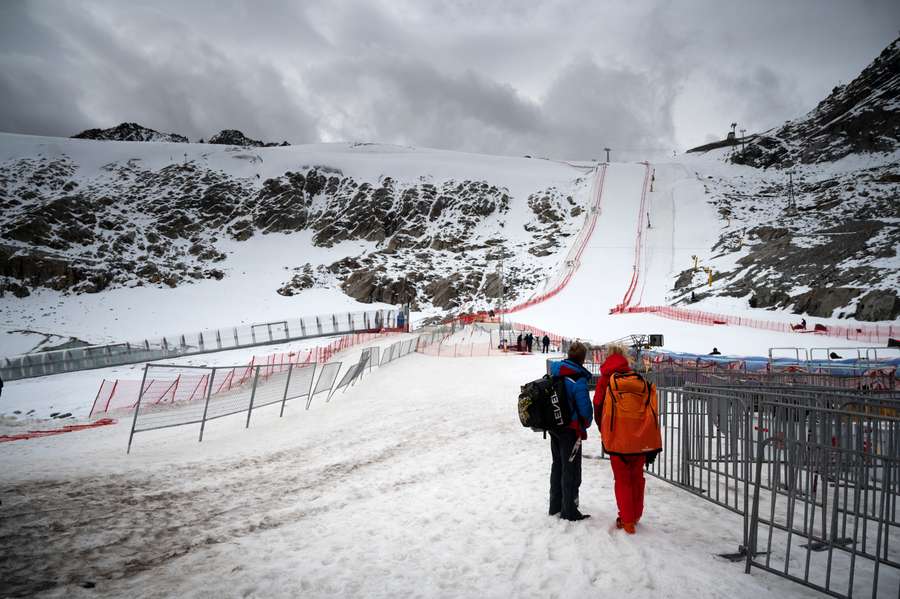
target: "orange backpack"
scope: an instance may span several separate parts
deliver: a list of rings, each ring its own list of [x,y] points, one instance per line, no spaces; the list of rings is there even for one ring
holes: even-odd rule
[[[658,421],[658,406],[656,389],[635,372],[613,373],[606,391],[602,409],[601,431],[602,443],[605,451],[610,454],[629,455],[643,454],[660,451],[662,447],[661,434]]]

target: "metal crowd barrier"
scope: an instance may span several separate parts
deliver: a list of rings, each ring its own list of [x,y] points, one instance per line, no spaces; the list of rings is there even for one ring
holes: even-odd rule
[[[383,310],[312,316],[203,331],[197,333],[165,336],[159,339],[101,345],[33,353],[0,359],[0,378],[7,381],[76,371],[167,359],[185,356],[342,334],[377,331],[386,328],[395,328],[406,321],[403,312]]]
[[[193,424],[200,424],[198,441],[202,441],[206,423],[222,417],[247,412],[245,428],[249,427],[253,410],[280,402],[280,418],[288,401],[305,398],[307,410],[316,395],[325,392],[331,393],[334,382],[341,367],[340,361],[322,365],[317,384],[313,387],[317,364],[287,364],[215,367],[150,364],[145,365],[140,394],[134,412],[127,450],[129,454],[135,433]],[[169,380],[185,382],[190,380],[191,396],[180,398],[174,392],[160,396],[149,394],[148,379],[156,382]],[[246,374],[234,375],[246,370]]]
[[[663,434],[663,452],[647,472],[743,516],[738,551],[722,556],[745,563],[747,572],[756,567],[836,597],[897,597],[900,592],[900,523],[898,508],[900,490],[900,393],[793,386],[774,383],[760,387],[689,384],[682,388],[658,388],[660,417]]]
[[[202,442],[205,428],[209,421],[236,414],[246,413],[245,429],[249,427],[253,410],[280,403],[279,417],[283,417],[287,401],[305,398],[307,411],[315,397],[324,394],[327,403],[338,390],[345,390],[360,380],[365,372],[417,351],[418,337],[395,342],[382,352],[380,347],[364,348],[359,359],[348,367],[338,380],[343,362],[330,362],[321,366],[316,380],[317,363],[287,363],[233,366],[187,366],[163,364],[146,364],[136,405],[127,450],[129,454],[135,434],[172,427],[199,424],[198,441]]]

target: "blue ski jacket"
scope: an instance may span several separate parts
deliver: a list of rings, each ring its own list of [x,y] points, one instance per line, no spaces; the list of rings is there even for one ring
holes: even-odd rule
[[[579,433],[582,439],[587,439],[587,430],[593,420],[593,409],[588,390],[588,385],[592,376],[590,372],[580,365],[567,359],[557,362],[551,362],[551,375],[564,377],[567,398],[573,408],[572,420],[570,427]]]

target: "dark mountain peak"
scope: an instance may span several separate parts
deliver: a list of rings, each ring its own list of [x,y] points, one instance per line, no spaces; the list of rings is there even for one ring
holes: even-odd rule
[[[261,141],[252,139],[244,135],[241,131],[233,129],[225,129],[209,138],[205,143],[255,147],[263,147],[286,146],[291,145],[286,141],[279,143]]]
[[[731,157],[732,162],[758,167],[788,167],[798,163],[807,164],[834,161],[851,154],[871,152],[891,152],[900,146],[900,52],[900,37],[889,45],[848,85],[839,85],[807,115],[785,123],[782,127],[764,132],[748,143],[743,151],[736,150]]]
[[[72,138],[81,139],[123,141],[137,141],[144,142],[148,141],[159,142],[188,143],[188,137],[172,133],[162,133],[135,123],[122,123],[117,126],[106,129],[89,129],[72,136]]]

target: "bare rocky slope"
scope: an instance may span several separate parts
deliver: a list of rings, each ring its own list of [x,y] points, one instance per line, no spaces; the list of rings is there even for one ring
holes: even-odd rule
[[[811,112],[780,127],[732,143],[722,142],[697,148],[693,152],[724,151],[724,161],[756,168],[757,172],[738,175],[704,175],[707,192],[726,224],[715,248],[716,279],[727,283],[708,293],[695,273],[685,270],[675,282],[676,302],[687,302],[691,290],[702,299],[707,293],[747,298],[750,306],[784,308],[818,317],[850,317],[866,321],[895,320],[900,314],[900,256],[900,122],[900,40],[895,40],[850,84],[838,87]]]
[[[256,236],[312,232],[312,245],[325,248],[344,241],[367,241],[373,250],[330,263],[305,262],[301,256],[281,257],[287,269],[283,285],[270,291],[288,296],[310,287],[339,285],[347,294],[363,302],[412,303],[414,307],[436,307],[448,310],[496,297],[500,287],[495,273],[497,260],[507,258],[506,272],[511,299],[527,292],[550,273],[552,264],[537,259],[558,253],[583,222],[583,201],[552,186],[535,190],[523,203],[528,216],[519,234],[504,229],[512,197],[507,189],[480,179],[432,181],[426,177],[411,181],[383,175],[377,183],[359,180],[331,166],[306,166],[263,180],[237,176],[192,160],[149,169],[139,158],[106,164],[94,175],[81,172],[77,160],[65,154],[57,157],[31,156],[0,163],[0,273],[6,291],[23,298],[42,286],[67,293],[96,293],[112,287],[153,285],[174,287],[202,279],[222,279],[228,270],[222,242],[234,245]],[[573,185],[590,184],[585,177]]]

